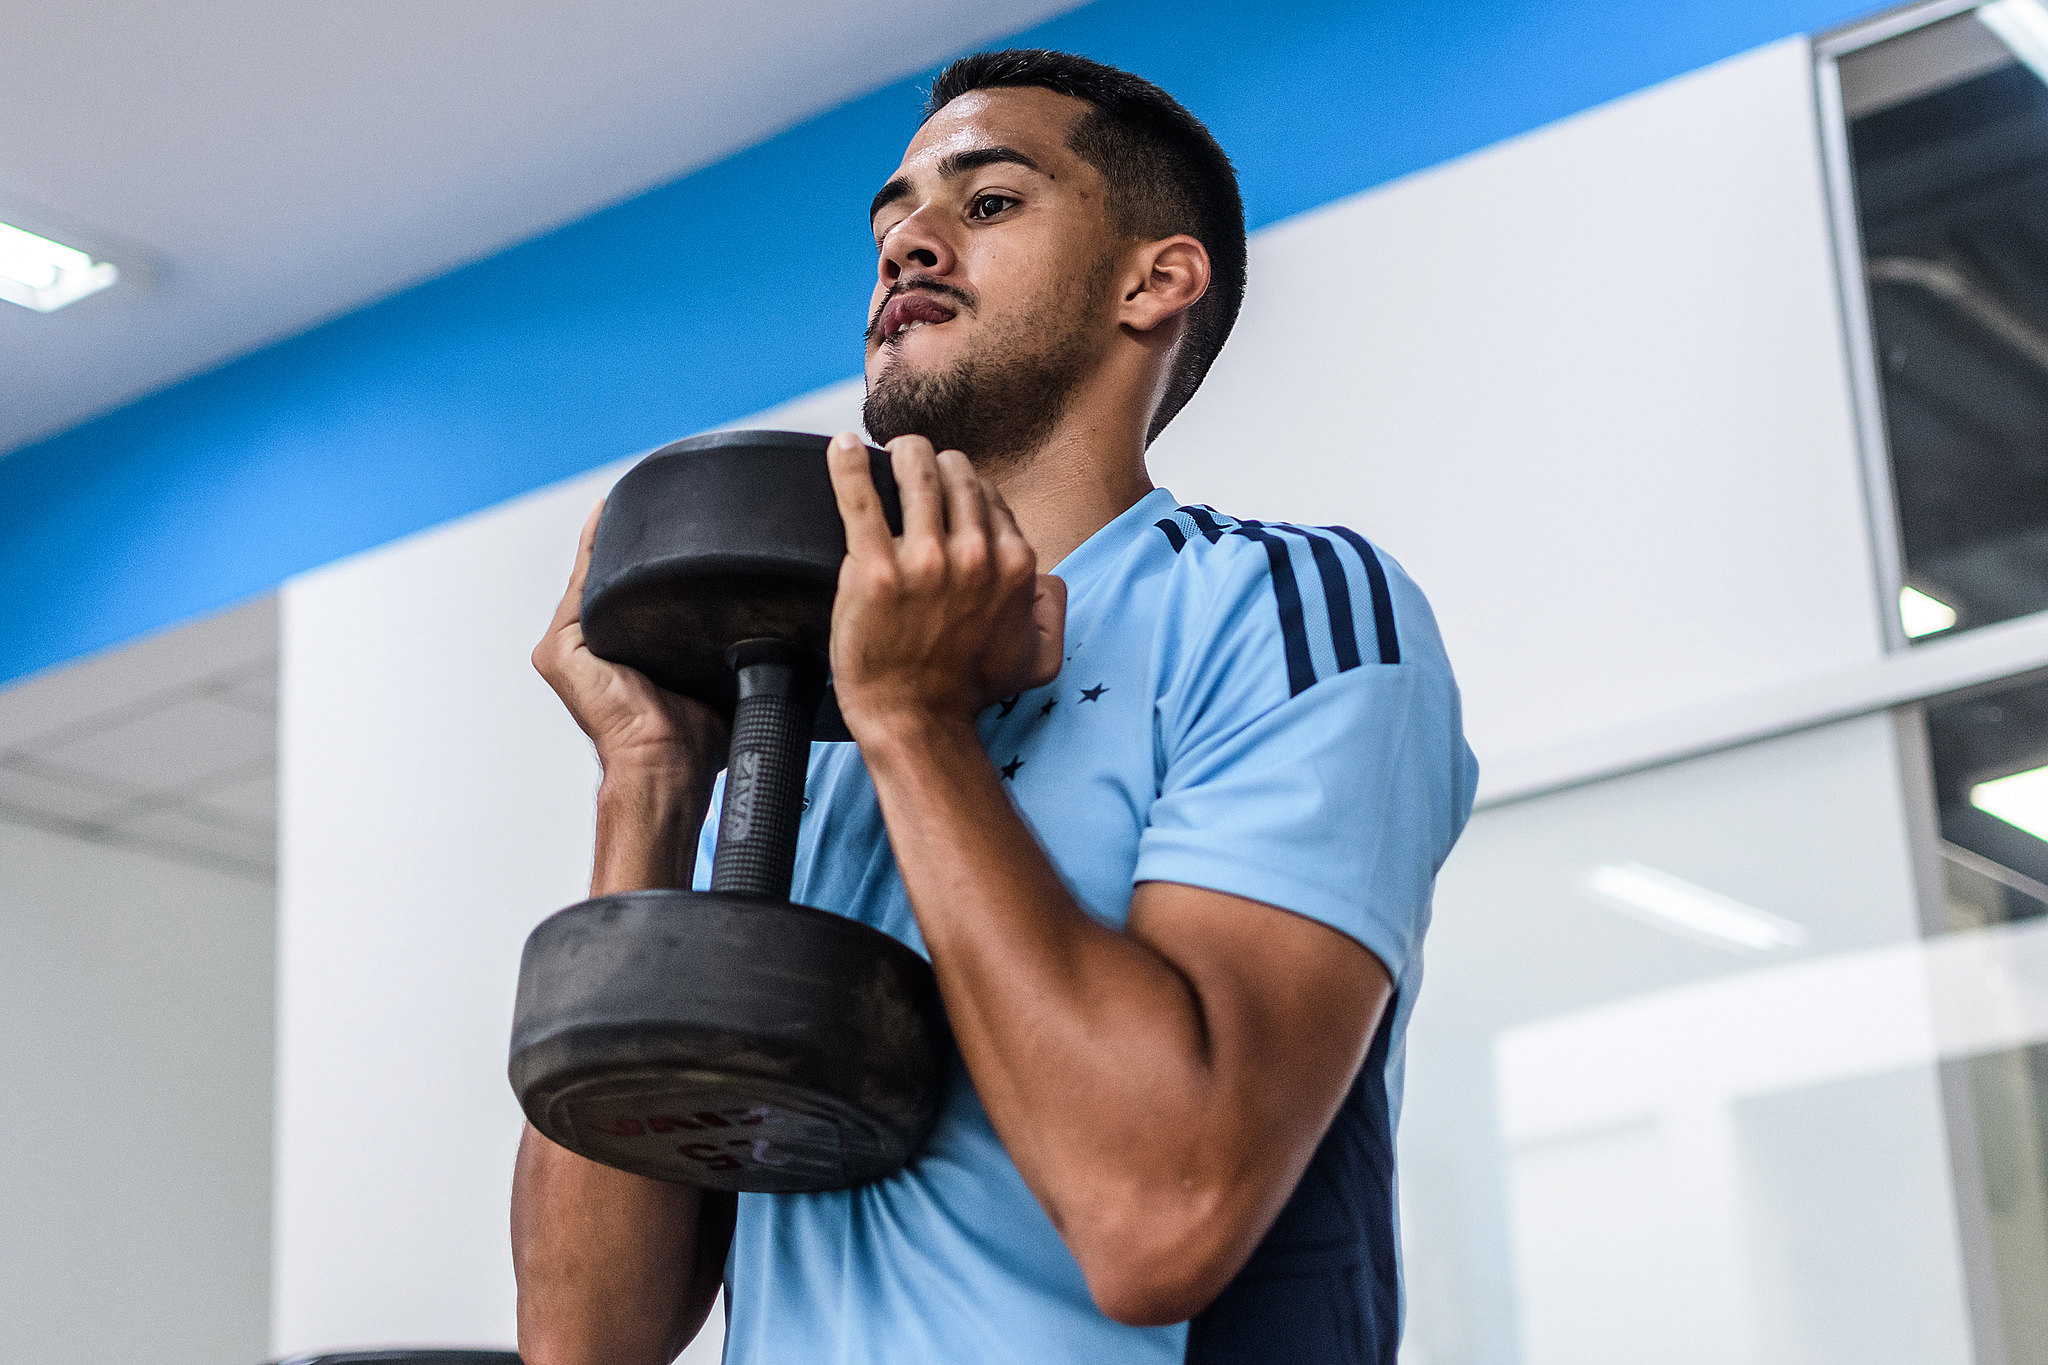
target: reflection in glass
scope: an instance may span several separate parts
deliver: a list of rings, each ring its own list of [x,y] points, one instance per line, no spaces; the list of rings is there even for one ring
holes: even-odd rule
[[[2033,799],[2043,779],[2033,775],[2048,765],[2048,680],[2034,680],[1928,706],[1926,715],[1941,835],[1945,843],[1951,919],[1955,927],[2031,919],[2048,913],[2048,806]]]
[[[2000,2],[1847,55],[1839,62],[1907,585],[1954,616],[1950,625],[1963,630],[2048,608],[2048,83],[2018,55],[2048,33],[2048,12],[2038,0]],[[1921,599],[1901,602],[1904,633],[1917,640],[1946,630]]]
[[[1893,720],[1877,715],[1481,812],[1444,871],[1409,1051],[1401,1144],[1404,1249],[1410,1308],[1407,1358],[1430,1365],[1805,1365],[1971,1365],[1973,1349],[1947,1103],[1927,1017],[1921,910],[1908,837],[1910,807]]]

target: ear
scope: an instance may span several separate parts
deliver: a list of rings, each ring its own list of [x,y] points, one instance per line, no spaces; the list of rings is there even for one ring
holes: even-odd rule
[[[1207,251],[1197,239],[1183,234],[1143,244],[1136,252],[1119,307],[1119,322],[1137,331],[1150,332],[1184,314],[1204,295],[1210,282],[1211,266]]]

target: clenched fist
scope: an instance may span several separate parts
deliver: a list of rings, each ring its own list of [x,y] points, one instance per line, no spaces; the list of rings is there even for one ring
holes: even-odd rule
[[[905,435],[888,444],[903,512],[903,535],[892,538],[871,478],[866,448],[848,432],[835,438],[827,456],[848,543],[834,605],[830,650],[834,687],[842,713],[854,738],[898,720],[968,720],[993,701],[1050,682],[1061,670],[1066,587],[1059,578],[1037,573],[1037,557],[1000,495],[958,451],[936,452],[925,438]]]

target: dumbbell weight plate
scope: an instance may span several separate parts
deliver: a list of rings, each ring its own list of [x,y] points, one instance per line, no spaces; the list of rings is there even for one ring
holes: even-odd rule
[[[648,456],[614,485],[598,528],[583,597],[582,626],[586,644],[597,656],[636,668],[665,689],[701,700],[729,718],[737,698],[726,652],[741,640],[774,638],[822,653],[827,649],[833,596],[847,545],[825,458],[829,440],[821,435],[772,431],[718,432],[673,443]],[[870,470],[891,532],[901,531],[901,510],[886,452],[869,448]],[[815,737],[821,740],[849,739],[829,691],[820,707]]]
[[[670,890],[632,892],[589,900],[551,916],[530,937],[522,963],[509,1073],[523,1110],[540,1133],[595,1160],[652,1177],[724,1190],[788,1192],[840,1188],[881,1177],[901,1166],[937,1120],[948,1035],[930,968],[910,947],[858,921],[791,903]]]

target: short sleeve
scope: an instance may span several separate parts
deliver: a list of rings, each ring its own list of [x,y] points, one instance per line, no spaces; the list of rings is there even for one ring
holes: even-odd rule
[[[1416,958],[1428,921],[1434,877],[1469,817],[1478,769],[1463,736],[1459,695],[1425,599],[1398,567],[1353,533],[1243,523],[1244,529],[1222,539],[1171,596],[1179,619],[1196,624],[1166,639],[1154,717],[1160,787],[1140,842],[1134,881],[1176,881],[1263,902],[1323,922],[1364,944],[1400,982]]]

